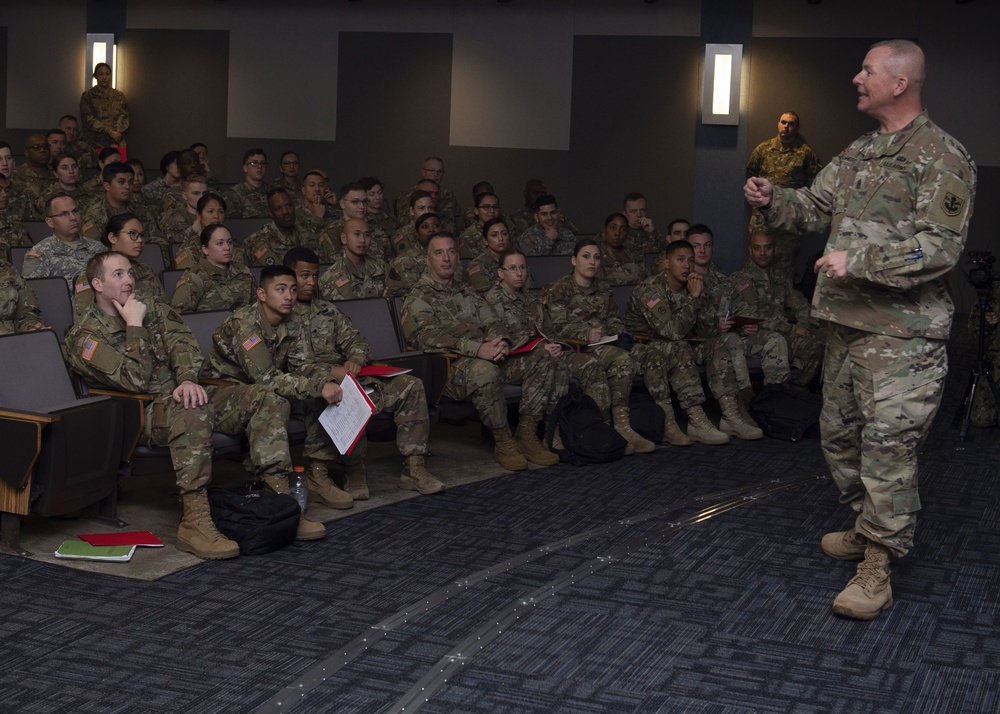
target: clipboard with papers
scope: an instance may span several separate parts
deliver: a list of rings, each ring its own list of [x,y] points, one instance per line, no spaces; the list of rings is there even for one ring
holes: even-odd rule
[[[365,389],[353,375],[347,374],[340,385],[343,392],[342,400],[337,405],[329,404],[319,416],[319,421],[330,436],[338,451],[344,455],[350,454],[367,425],[376,408]]]

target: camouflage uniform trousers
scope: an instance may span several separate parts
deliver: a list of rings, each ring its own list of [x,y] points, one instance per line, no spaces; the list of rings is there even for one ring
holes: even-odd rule
[[[768,330],[759,330],[754,334],[750,335],[734,332],[723,333],[719,338],[729,352],[737,385],[740,390],[752,387],[746,357],[756,357],[760,359],[765,385],[780,384],[788,381],[790,373],[787,342],[780,333]]]
[[[633,380],[638,370],[638,365],[629,352],[610,344],[587,348],[586,355],[593,355],[600,362],[609,393],[609,403],[611,408],[622,407],[628,407]],[[598,401],[594,394],[586,392],[593,398]]]
[[[499,429],[508,426],[506,401],[502,389],[502,383],[520,384],[523,389],[518,412],[526,416],[543,416],[549,412],[557,399],[567,392],[568,384],[568,372],[559,369],[556,361],[545,350],[537,349],[527,354],[511,357],[498,364],[480,358],[462,357],[454,359],[450,366],[450,377],[444,392],[446,396],[456,399],[469,399],[474,404],[485,426],[491,429]]]
[[[361,377],[360,382],[363,386],[375,388],[370,396],[376,407],[376,413],[385,411],[393,413],[397,431],[397,447],[404,457],[426,454],[426,447],[429,436],[429,421],[425,390],[421,379],[409,375],[401,375],[387,379]],[[308,459],[340,463],[346,466],[362,463],[367,450],[367,438],[363,434],[349,455],[341,455],[317,418],[327,404],[319,399],[310,408],[302,413],[307,429],[303,453]]]
[[[824,400],[820,419],[821,445],[833,478],[841,493],[840,501],[858,511],[855,528],[866,537],[886,546],[896,558],[905,555],[912,548],[917,511],[921,508],[917,485],[917,448],[928,433],[941,400],[947,369],[946,341],[920,337],[902,338],[865,332],[839,325],[832,325],[827,341],[824,371]]]
[[[789,356],[790,378],[791,383],[798,386],[807,386],[819,372],[823,357],[823,340],[816,335],[817,331],[811,331],[806,335],[800,334],[794,330],[783,335],[787,344]]]
[[[669,400],[671,385],[677,394],[679,405],[685,410],[704,403],[705,397],[697,365],[704,364],[711,392],[717,399],[735,393],[737,388],[730,354],[722,340],[715,338],[692,344],[685,341],[656,340],[649,343],[636,345],[632,352],[640,366],[649,392],[657,402]]]
[[[206,388],[210,400],[205,407],[186,409],[168,394],[155,399],[147,408],[145,441],[152,445],[169,447],[177,484],[183,496],[209,485],[212,473],[212,431],[233,435],[246,434],[250,446],[249,460],[255,469],[254,476],[286,475],[291,472],[291,462],[285,426],[290,412],[289,402],[261,384]]]
[[[605,419],[610,419],[611,395],[608,380],[605,375],[604,366],[592,353],[568,352],[563,355],[561,362],[568,374],[579,382],[581,390],[594,400]]]

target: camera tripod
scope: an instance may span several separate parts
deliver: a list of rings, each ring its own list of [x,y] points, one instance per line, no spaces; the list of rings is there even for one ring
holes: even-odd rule
[[[979,332],[978,337],[977,360],[972,372],[965,390],[963,400],[953,422],[953,426],[958,426],[960,441],[965,442],[969,430],[971,413],[977,391],[984,376],[992,393],[996,406],[1000,410],[1000,390],[986,364],[984,356],[985,348],[986,316],[989,295],[979,289]]]

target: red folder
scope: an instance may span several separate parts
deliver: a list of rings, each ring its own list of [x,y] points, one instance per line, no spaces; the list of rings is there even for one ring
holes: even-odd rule
[[[78,537],[94,546],[125,546],[132,545],[154,547],[163,547],[164,543],[149,531],[137,531],[133,532],[124,532],[89,534],[82,534]]]

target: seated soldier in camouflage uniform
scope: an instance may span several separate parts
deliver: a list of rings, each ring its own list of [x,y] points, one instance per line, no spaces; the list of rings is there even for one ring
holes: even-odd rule
[[[656,445],[631,429],[629,418],[629,396],[637,367],[627,351],[609,343],[597,344],[622,332],[623,326],[610,286],[597,277],[601,256],[600,249],[593,238],[581,238],[575,244],[571,261],[573,272],[549,284],[543,291],[543,303],[554,334],[548,336],[580,345],[585,352],[593,355],[600,361],[605,373],[610,395],[612,423],[616,431],[627,440],[626,455],[653,452]]]
[[[431,237],[441,231],[439,219],[435,213],[424,213],[415,220],[415,233],[417,240],[415,245],[407,248],[404,252],[392,260],[387,269],[386,280],[388,294],[392,297],[403,297],[427,271],[426,247]],[[460,267],[455,270],[461,274]]]
[[[473,220],[467,228],[459,235],[459,249],[461,258],[470,260],[479,257],[487,249],[483,240],[483,226],[489,221],[500,216],[500,205],[498,197],[493,192],[485,192],[475,196],[475,207],[473,211]]]
[[[637,284],[647,277],[648,268],[643,255],[630,249],[626,241],[626,232],[629,224],[622,213],[613,213],[606,218],[603,231],[596,237],[601,251],[601,257],[599,276],[611,286]]]
[[[647,216],[647,202],[645,196],[638,192],[631,192],[625,196],[623,203],[623,211],[628,223],[628,228],[625,240],[626,246],[634,253],[640,255],[647,253],[654,254],[661,250],[663,241],[659,233],[655,228],[652,220]]]
[[[218,327],[213,337],[213,345],[203,371],[206,378],[229,380],[265,387],[292,403],[294,412],[308,414],[305,454],[311,459],[324,448],[328,448],[329,438],[317,418],[327,404],[339,404],[343,395],[340,385],[327,366],[313,362],[306,321],[295,312],[297,285],[294,271],[282,265],[274,265],[263,268],[255,303],[238,309]],[[351,495],[338,488],[328,479],[322,490],[316,491],[314,479],[309,478],[310,495],[319,497],[328,507],[347,510],[354,505]]]
[[[84,211],[81,232],[84,236],[98,240],[103,236],[102,231],[111,217],[119,213],[129,212],[140,219],[147,228],[147,242],[159,246],[165,265],[170,257],[169,244],[159,233],[154,220],[149,214],[145,205],[132,199],[132,188],[134,181],[134,171],[131,166],[119,161],[108,164],[102,171],[102,181],[103,199],[93,202]]]
[[[268,185],[268,190],[275,188],[284,188],[292,196],[298,195],[302,186],[302,182],[298,176],[300,169],[300,160],[297,153],[289,151],[282,154],[279,160],[279,176]]]
[[[547,194],[540,197],[535,201],[535,223],[518,236],[517,243],[519,247],[528,256],[555,255],[570,255],[573,251],[576,240],[576,236],[566,228],[559,225],[559,218],[560,212],[555,197]]]
[[[523,193],[525,203],[520,210],[507,216],[508,223],[513,236],[519,236],[536,223],[534,203],[538,198],[549,193],[545,183],[539,179],[531,179],[526,183]],[[559,226],[575,234],[580,232],[578,228],[564,211],[560,211],[558,220]]]
[[[0,258],[0,335],[32,331],[44,328],[41,310],[33,290],[17,272],[13,265]]]
[[[664,440],[674,444],[681,434],[675,423],[668,390],[664,390],[655,377],[665,371],[683,409],[688,417],[687,437],[705,444],[723,444],[729,442],[728,435],[750,440],[763,438],[762,430],[746,422],[739,412],[736,383],[727,349],[717,337],[717,320],[713,303],[705,296],[701,274],[694,270],[694,249],[685,241],[675,241],[667,246],[667,256],[662,273],[651,276],[636,286],[630,298],[624,321],[627,328],[640,340],[631,353],[645,375],[654,374],[652,383],[647,379],[649,390],[666,415]],[[722,408],[723,415],[718,431],[709,421],[702,408],[705,398],[696,364],[705,364],[710,388]],[[700,340],[690,344],[687,339]]]
[[[6,213],[11,219],[19,221],[33,220],[32,210],[28,202],[28,196],[20,191],[14,179],[15,160],[12,153],[12,146],[5,141],[0,140],[0,175],[7,179],[9,185],[8,204]]]
[[[364,177],[358,180],[366,192],[366,211],[365,220],[370,224],[379,228],[388,236],[392,236],[397,227],[395,219],[383,209],[384,196],[382,182],[376,177]]]
[[[199,174],[192,174],[181,181],[181,200],[175,203],[163,211],[159,219],[160,234],[170,243],[181,243],[185,239],[187,231],[197,219],[197,208],[198,202],[208,191],[208,185],[205,177]]]
[[[422,164],[421,178],[414,187],[401,193],[395,201],[395,208],[400,227],[408,220],[407,206],[412,206],[411,193],[416,190],[433,190],[436,194],[433,207],[446,231],[459,233],[464,227],[464,215],[454,193],[450,189],[440,186],[445,172],[443,160],[438,157],[428,157]],[[428,181],[433,182],[433,187],[422,183]],[[414,214],[418,215],[428,211],[424,210]]]
[[[289,413],[288,402],[263,385],[201,386],[196,381],[203,360],[196,338],[171,307],[134,296],[130,262],[123,255],[109,251],[94,257],[87,265],[87,276],[96,298],[68,333],[65,345],[68,365],[91,387],[157,395],[145,408],[145,428],[141,438],[143,443],[169,447],[184,510],[176,541],[176,548],[203,558],[230,558],[239,555],[239,545],[218,533],[212,520],[206,490],[212,478],[212,431],[247,435],[250,447],[249,458],[256,474],[276,490],[288,493],[287,479],[292,467],[285,428]],[[326,532],[322,525],[301,519],[297,535],[301,539],[321,539]]]
[[[11,191],[11,181],[0,172],[0,258],[8,262],[11,260],[10,247],[31,247],[33,243],[21,221],[9,211]]]
[[[51,163],[53,174],[57,180],[41,193],[34,205],[35,215],[39,221],[44,214],[44,206],[48,199],[57,193],[63,193],[73,198],[82,206],[88,201],[88,194],[82,185],[79,168],[76,159],[67,153],[55,155]]]
[[[757,231],[750,237],[749,248],[750,258],[743,269],[732,274],[730,278],[734,293],[732,311],[736,315],[761,319],[760,328],[780,333],[786,340],[789,352],[790,383],[800,387],[807,387],[818,372],[821,364],[824,342],[819,323],[810,316],[810,307],[803,295],[792,287],[791,276],[772,265],[774,258],[774,239],[762,231]],[[795,323],[789,321],[788,314],[794,315]]]
[[[298,193],[294,195],[296,204],[296,222],[309,232],[314,234],[319,235],[334,222],[340,219],[341,214],[337,206],[330,204],[326,199],[328,192],[325,178],[321,172],[315,170],[307,172],[304,176]]]
[[[407,222],[393,233],[391,240],[392,249],[395,255],[399,256],[410,250],[421,252],[423,247],[419,243],[415,234],[416,229],[415,222],[418,217],[431,213],[437,216],[434,206],[435,201],[431,194],[421,189],[410,193],[407,215]],[[439,215],[438,222],[443,226]]]
[[[250,235],[242,245],[244,259],[248,266],[253,267],[272,265],[280,265],[285,253],[290,247],[303,246],[315,249],[316,237],[297,224],[293,200],[285,189],[277,188],[267,192],[267,212],[273,221]]]
[[[170,304],[182,313],[201,312],[216,310],[232,310],[255,303],[256,298],[256,288],[253,275],[246,266],[234,264],[233,257],[239,251],[230,233],[222,224],[210,224],[204,228],[200,236],[202,257],[196,265],[188,268],[177,284]]]
[[[149,266],[139,260],[146,238],[142,222],[134,215],[126,212],[113,216],[104,227],[101,238],[106,249],[123,255],[130,260],[133,282],[133,295],[145,299],[167,302],[164,289],[158,274]],[[73,295],[74,319],[79,318],[94,301],[94,292],[84,270],[74,280]]]
[[[361,368],[371,363],[372,357],[368,342],[349,319],[332,303],[320,298],[316,293],[319,264],[317,256],[306,248],[293,248],[285,255],[285,266],[294,270],[297,282],[297,305],[294,312],[305,321],[314,361],[326,366],[333,377],[341,383],[348,373],[356,377]],[[416,490],[423,494],[433,494],[444,490],[445,486],[427,471],[424,464],[429,434],[429,421],[425,388],[420,379],[409,374],[386,378],[362,377],[358,379],[363,386],[374,390],[370,395],[378,411],[392,411],[397,428],[397,445],[405,462],[398,487],[407,490]],[[345,490],[356,500],[367,500],[369,496],[364,460],[368,440],[363,434],[351,454],[344,456],[338,453],[329,438],[307,441],[307,455],[310,459],[309,488],[318,494],[325,494],[331,484],[328,467],[331,461],[344,462],[346,473]]]
[[[39,197],[56,183],[55,178],[52,173],[50,163],[52,158],[48,144],[43,134],[32,134],[26,139],[24,151],[25,163],[15,168],[12,175],[15,193],[22,195],[30,213],[23,216],[23,220],[36,220],[39,216],[35,215],[35,206]]]
[[[686,219],[678,218],[673,220],[668,224],[667,231],[662,237],[663,242],[652,265],[662,265],[666,257],[663,251],[667,245],[674,241],[687,239],[687,232],[691,226],[690,222]]]
[[[197,153],[190,149],[184,149],[179,152],[177,166],[180,180],[169,188],[164,195],[160,211],[161,213],[184,203],[182,195],[183,185],[185,180],[195,175],[199,175],[200,164]]]
[[[352,218],[344,222],[342,231],[339,237],[343,249],[319,279],[320,295],[329,301],[373,297],[383,297],[387,296],[386,275],[386,264],[379,255],[370,255],[371,235],[371,226],[361,218]]]
[[[196,172],[204,176],[210,185],[215,185],[219,183],[217,178],[212,171],[209,164],[209,151],[207,145],[201,142],[195,142],[189,148],[196,153],[199,165]]]
[[[488,220],[483,227],[483,233],[480,239],[486,249],[476,258],[469,263],[466,272],[466,282],[478,292],[484,293],[500,284],[500,259],[502,254],[511,248],[508,227],[503,218],[498,217]],[[528,273],[524,280],[523,288],[532,290],[535,286],[532,277]]]
[[[161,177],[144,185],[141,190],[144,198],[147,203],[160,206],[162,212],[166,196],[170,189],[178,185],[181,179],[178,163],[180,155],[179,151],[174,150],[166,153],[161,159],[159,165]]]
[[[60,129],[56,128],[46,132],[45,137],[49,147],[50,156],[53,158],[65,152],[66,138],[65,132]]]
[[[53,231],[52,235],[33,245],[25,256],[22,271],[23,277],[28,278],[61,276],[66,280],[68,285],[72,288],[74,277],[85,269],[89,258],[104,251],[105,247],[100,243],[80,235],[80,210],[73,199],[60,193],[49,199],[45,207],[46,223]]]
[[[244,181],[230,188],[224,195],[228,208],[226,217],[263,217],[268,215],[268,193],[265,188],[264,178],[267,171],[267,159],[263,149],[253,148],[246,151],[243,158],[243,171],[245,175]],[[276,261],[280,263],[280,258]]]
[[[199,200],[196,207],[197,216],[194,222],[187,230],[181,243],[176,249],[173,262],[174,266],[179,269],[186,269],[196,265],[203,255],[201,248],[201,232],[210,225],[223,224],[225,219],[226,205],[224,199],[217,193],[206,193]],[[232,261],[234,267],[242,269],[246,265],[241,246],[234,244],[234,251]]]
[[[427,272],[416,284],[404,300],[401,319],[404,336],[411,345],[426,352],[454,354],[444,395],[457,399],[470,399],[476,407],[484,426],[492,430],[495,443],[494,459],[507,470],[525,470],[529,461],[542,465],[554,465],[560,458],[544,448],[537,438],[538,425],[554,405],[558,393],[557,370],[549,354],[538,350],[509,360],[512,341],[503,325],[479,294],[453,277],[459,262],[455,237],[442,231],[431,238],[426,249]],[[502,383],[520,384],[522,389],[517,430],[512,436],[507,421],[507,408],[502,389]]]
[[[1000,386],[1000,331],[996,328],[1000,320],[1000,282],[995,287],[986,307],[984,339],[984,362],[995,382]],[[970,416],[971,423],[977,427],[994,427],[998,425],[998,406],[987,381],[982,379],[977,387]],[[980,331],[980,310],[978,305],[970,312],[968,326],[970,335],[977,347]]]
[[[339,204],[341,209],[341,218],[331,223],[317,238],[318,248],[317,252],[322,262],[331,263],[342,254],[342,239],[345,222],[352,219],[364,221],[366,215],[367,205],[367,195],[361,183],[353,182],[341,186],[341,196]],[[370,257],[378,258],[387,264],[395,255],[390,243],[389,237],[376,226],[369,224],[369,243],[367,252]]]
[[[66,142],[63,152],[71,155],[76,159],[81,170],[97,168],[97,155],[91,145],[79,138],[79,123],[77,117],[67,114],[60,118],[58,126],[64,133]]]

